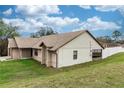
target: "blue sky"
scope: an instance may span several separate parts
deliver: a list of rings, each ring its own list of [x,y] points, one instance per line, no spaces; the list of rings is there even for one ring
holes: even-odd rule
[[[124,32],[124,6],[101,6],[77,5],[79,6],[74,5],[70,5],[52,6],[29,6],[17,6],[13,5],[9,6],[2,6],[1,4],[0,9],[0,17],[2,18],[5,23],[10,24],[13,26],[17,26],[19,27],[18,32],[21,33],[22,36],[29,36],[31,32],[32,33],[38,31],[41,26],[49,26],[53,28],[56,31],[60,33],[66,32],[75,31],[86,29],[90,31],[95,37],[109,35],[111,35],[114,30],[118,30],[122,32]]]

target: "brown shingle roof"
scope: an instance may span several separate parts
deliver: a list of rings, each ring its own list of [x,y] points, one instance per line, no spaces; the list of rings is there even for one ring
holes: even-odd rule
[[[16,37],[12,39],[8,39],[9,43],[8,44],[8,48],[12,47],[25,48],[32,48],[33,44],[37,42],[39,38],[24,38],[20,37]]]
[[[17,47],[17,45],[14,39],[8,39],[8,48],[13,47]]]
[[[90,33],[87,31],[82,30],[82,31],[71,32],[65,33],[54,35],[43,36],[40,38],[25,38],[15,37],[15,39],[11,39],[8,46],[11,47],[26,48],[42,48],[39,46],[43,43],[47,48],[48,46],[49,50],[54,51],[61,47],[75,38],[80,35],[84,33],[85,32],[86,32]],[[93,35],[92,37],[94,38]],[[102,47],[101,44],[100,46]]]
[[[48,47],[53,47],[49,50],[53,50],[53,51],[57,49],[63,45],[70,41],[74,38],[83,33],[85,32],[83,31],[78,31],[76,32],[72,32],[60,34],[54,35],[50,35],[41,37],[41,38],[40,42],[39,42],[32,47],[37,48],[39,48],[41,43],[42,43],[46,44],[44,45]]]
[[[39,38],[25,38],[19,37],[15,37],[15,40],[17,44],[18,48],[32,48],[33,44],[37,42]]]

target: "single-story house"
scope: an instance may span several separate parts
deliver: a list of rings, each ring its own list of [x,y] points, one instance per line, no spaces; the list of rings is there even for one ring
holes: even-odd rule
[[[9,39],[8,40],[8,55],[12,57],[10,58],[17,59],[28,58],[32,58],[40,62],[42,63],[40,64],[44,64],[49,67],[59,68],[61,67],[68,66],[76,64],[84,63],[96,59],[102,58],[102,52],[103,46],[93,37],[89,31],[75,31],[77,32],[72,32],[64,33],[53,35],[43,36],[40,38],[25,38],[17,37]]]

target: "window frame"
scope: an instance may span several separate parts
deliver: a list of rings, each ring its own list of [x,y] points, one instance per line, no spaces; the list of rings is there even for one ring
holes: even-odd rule
[[[79,51],[75,50],[73,52],[73,60],[77,60],[78,58],[78,52]]]

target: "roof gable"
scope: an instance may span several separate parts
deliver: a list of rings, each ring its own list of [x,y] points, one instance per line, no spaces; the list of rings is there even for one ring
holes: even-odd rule
[[[11,38],[11,40],[9,37],[8,42],[8,48],[12,47],[16,48],[14,47],[18,47],[17,46],[15,39]]]
[[[51,47],[49,50],[53,51],[58,49],[60,47],[68,42],[69,42],[76,37],[81,34],[85,32],[83,31],[79,31],[75,32],[72,32],[60,34],[54,35],[50,35],[41,37],[41,38],[40,42],[39,42],[32,47],[37,48],[39,48],[42,42],[43,42],[46,47]]]
[[[40,39],[38,38],[15,38],[18,46],[20,48],[32,48],[32,46]]]
[[[103,48],[102,44],[99,44],[101,43],[97,40],[96,39],[88,30],[86,32],[97,42],[104,50],[104,46]]]

